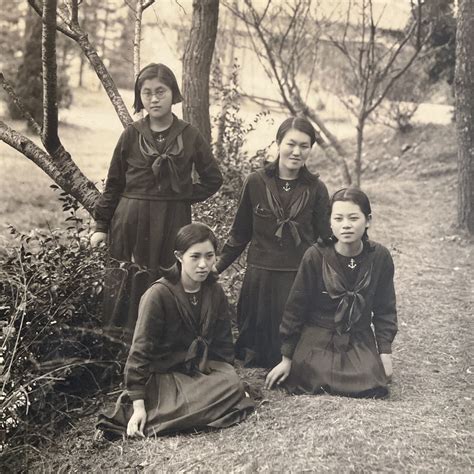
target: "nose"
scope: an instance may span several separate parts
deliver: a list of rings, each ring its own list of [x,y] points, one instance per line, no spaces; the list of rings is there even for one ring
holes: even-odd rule
[[[349,220],[345,220],[343,223],[343,228],[346,229],[347,229],[351,227],[351,222]]]
[[[300,148],[297,144],[293,149],[293,155],[295,156],[299,156],[301,152]]]
[[[205,258],[201,258],[200,260],[199,258],[198,267],[201,268],[206,268],[207,264],[206,265],[206,260]]]

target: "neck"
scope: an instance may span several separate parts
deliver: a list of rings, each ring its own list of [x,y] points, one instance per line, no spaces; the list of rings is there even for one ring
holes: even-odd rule
[[[150,117],[150,126],[151,130],[159,132],[165,130],[169,128],[173,122],[173,116],[171,112],[171,110],[168,115],[165,116],[160,118],[156,118]]]
[[[197,292],[200,290],[201,286],[201,282],[197,282],[193,280],[183,273],[181,275],[181,282],[183,287],[185,291],[190,293]]]
[[[338,240],[335,244],[335,248],[338,253],[344,256],[349,257],[353,257],[358,255],[362,252],[363,248],[363,241],[359,240],[351,243],[342,243]]]
[[[295,179],[298,177],[300,169],[292,169],[290,170],[286,168],[282,167],[281,162],[279,165],[279,176],[281,179],[285,179],[290,180]]]

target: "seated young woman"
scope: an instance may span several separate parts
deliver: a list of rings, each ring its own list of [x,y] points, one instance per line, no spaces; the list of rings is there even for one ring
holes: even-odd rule
[[[176,264],[147,290],[140,302],[139,315],[131,348],[125,368],[125,391],[120,395],[112,416],[100,415],[97,427],[108,438],[125,435],[142,437],[213,428],[222,428],[244,420],[256,404],[244,391],[244,387],[233,367],[234,349],[226,295],[216,280],[214,269],[216,259],[217,239],[209,227],[199,222],[183,226],[178,232],[175,243]]]
[[[314,394],[323,392],[356,397],[385,397],[388,393],[387,384],[392,375],[391,346],[397,331],[396,301],[393,281],[394,267],[390,253],[384,246],[368,239],[367,230],[371,223],[371,207],[368,197],[358,188],[345,188],[336,192],[332,198],[330,223],[333,234],[330,244],[315,244],[306,250],[288,299],[280,328],[282,361],[271,370],[266,379],[266,387],[284,383],[289,391],[296,394],[306,393]]]

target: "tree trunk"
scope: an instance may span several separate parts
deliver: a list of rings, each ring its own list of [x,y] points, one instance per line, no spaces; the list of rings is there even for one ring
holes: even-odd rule
[[[461,227],[468,230],[469,234],[474,234],[474,166],[473,162],[474,150],[474,84],[473,80],[474,70],[474,0],[459,0],[456,40],[455,94],[456,98],[456,117],[458,152],[458,222]]]
[[[184,118],[199,129],[207,141],[211,143],[211,133],[209,109],[209,83],[210,69],[217,33],[219,0],[193,0],[193,9],[192,24],[189,39],[186,45],[183,60],[183,94],[184,98],[183,113]]]

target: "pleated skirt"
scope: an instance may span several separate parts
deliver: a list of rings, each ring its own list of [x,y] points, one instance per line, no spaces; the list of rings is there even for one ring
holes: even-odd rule
[[[138,307],[141,296],[155,280],[161,277],[161,268],[168,268],[174,264],[174,243],[178,230],[191,222],[191,207],[189,203],[178,201],[159,201],[132,199],[122,197],[115,211],[109,230],[109,249],[110,261],[105,275],[104,294],[103,325],[105,332],[111,337],[120,339],[130,345],[138,314]]]
[[[285,385],[290,392],[296,394],[315,394],[324,392],[355,397],[383,398],[388,394],[387,380],[381,359],[378,353],[372,328],[339,335],[335,330],[314,326],[305,326],[293,356],[291,371]]]
[[[279,329],[285,305],[297,271],[276,271],[261,269],[249,266],[245,275],[237,307],[237,319],[239,334],[236,343],[236,356],[243,361],[245,367],[256,366],[270,368],[281,361]]]
[[[228,363],[217,361],[209,361],[210,375],[199,373],[189,375],[176,371],[163,374],[152,374],[146,386],[145,408],[147,413],[147,420],[143,434],[149,437],[184,432],[199,431],[211,428],[224,428],[243,421],[255,408],[255,402],[245,394],[243,384],[232,366]],[[106,438],[112,439],[126,435],[127,425],[133,413],[133,404],[125,390],[120,396],[116,404],[113,414],[109,416],[101,414],[96,427],[103,432]]]

